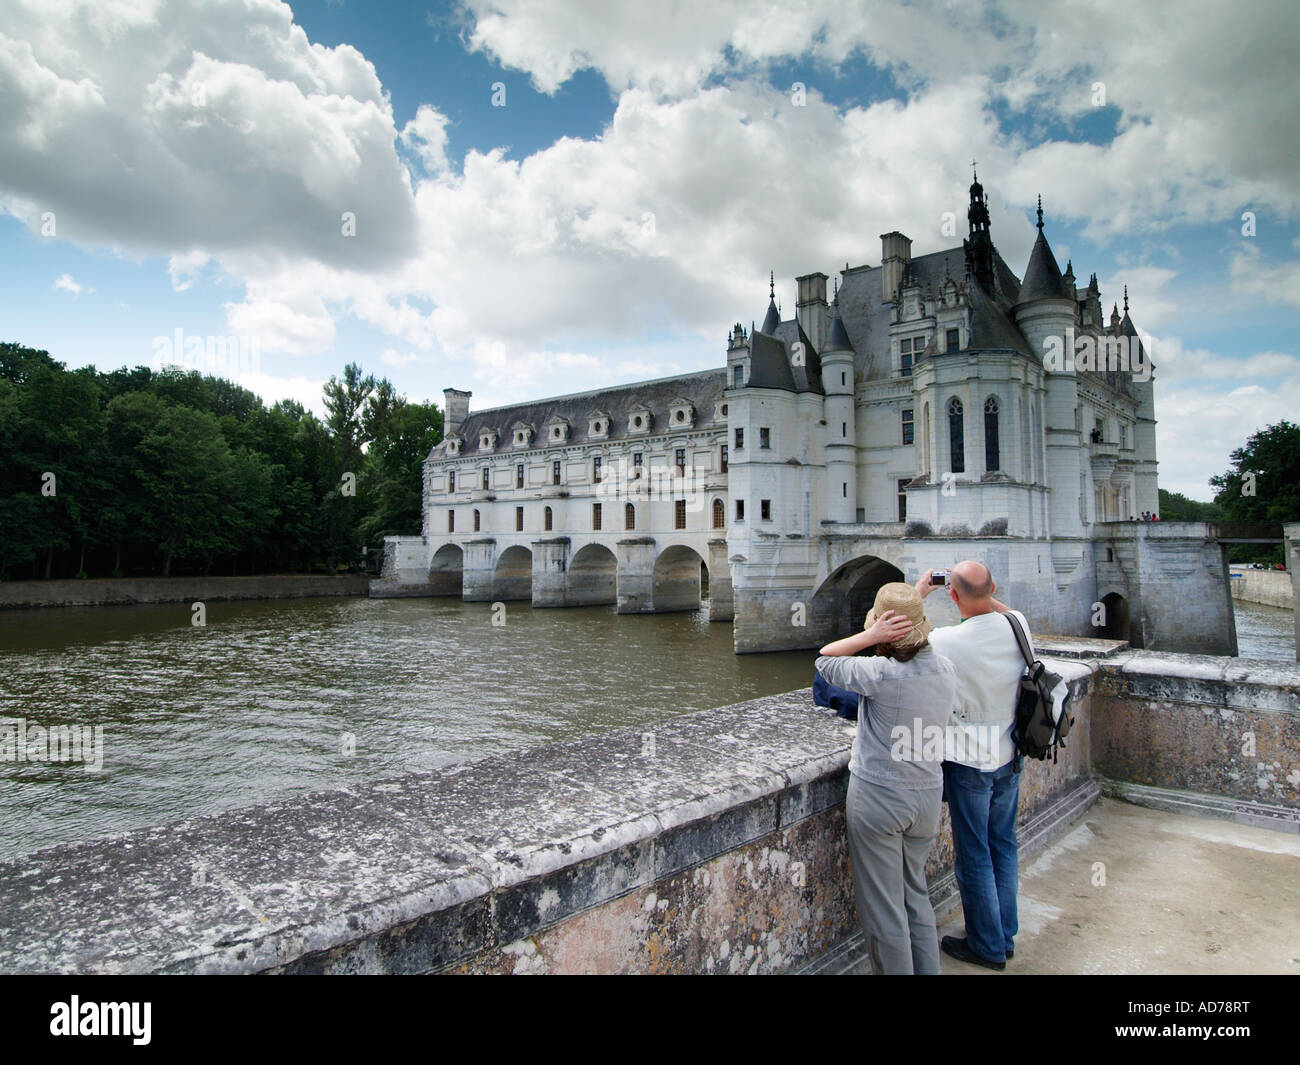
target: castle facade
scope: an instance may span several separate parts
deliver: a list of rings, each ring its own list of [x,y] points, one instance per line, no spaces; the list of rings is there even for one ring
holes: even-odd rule
[[[483,600],[527,599],[536,607],[613,603],[620,612],[697,609],[705,596],[711,620],[733,622],[737,652],[809,647],[859,627],[879,585],[975,557],[990,566],[1002,597],[1024,611],[1037,632],[1126,638],[1140,646],[1227,654],[1235,647],[1223,552],[1204,525],[1132,521],[1158,505],[1153,366],[1124,301],[1105,316],[1095,273],[1081,288],[1070,263],[1062,273],[1045,234],[1040,202],[1037,237],[1021,280],[992,243],[986,194],[977,179],[970,187],[967,237],[959,246],[913,257],[908,236],[883,234],[879,265],[845,266],[829,291],[823,272],[798,276],[794,317],[783,318],[772,286],[762,324],[731,329],[723,368],[473,412],[469,392],[446,388],[445,436],[425,461],[423,535],[391,539],[385,570],[388,587]],[[1181,618],[1164,600],[1193,590],[1205,605],[1203,618]]]

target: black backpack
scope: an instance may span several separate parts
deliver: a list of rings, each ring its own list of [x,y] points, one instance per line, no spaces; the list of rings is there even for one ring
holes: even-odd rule
[[[1010,622],[1027,668],[1020,680],[1015,722],[1011,736],[1018,759],[1026,757],[1044,761],[1051,753],[1053,762],[1057,762],[1057,749],[1065,746],[1065,740],[1073,724],[1073,717],[1069,711],[1069,693],[1067,689],[1058,723],[1053,714],[1053,692],[1064,679],[1047,669],[1043,663],[1033,658],[1026,636],[1015,616],[1008,612],[1004,615]]]

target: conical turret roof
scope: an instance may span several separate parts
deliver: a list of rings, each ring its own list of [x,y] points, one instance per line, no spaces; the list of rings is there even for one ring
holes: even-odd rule
[[[854,349],[845,329],[840,312],[838,296],[833,304],[834,312],[827,338],[826,351],[853,351]]]
[[[1053,253],[1040,227],[1039,233],[1033,248],[1018,297],[1019,304],[1041,299],[1071,299]]]
[[[1072,299],[1063,279],[1057,262],[1043,232],[1043,215],[1041,195],[1038,200],[1037,217],[1038,236],[1034,244],[1017,301],[1022,304],[1041,299]]]

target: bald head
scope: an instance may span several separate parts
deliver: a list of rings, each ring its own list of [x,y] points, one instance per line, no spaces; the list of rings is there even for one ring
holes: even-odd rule
[[[950,584],[960,599],[973,604],[990,598],[993,594],[995,586],[990,571],[984,565],[974,561],[968,560],[959,563],[950,570]]]

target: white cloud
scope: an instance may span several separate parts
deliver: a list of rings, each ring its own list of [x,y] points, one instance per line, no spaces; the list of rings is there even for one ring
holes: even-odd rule
[[[398,261],[414,249],[413,203],[408,174],[392,149],[396,135],[390,103],[370,62],[348,45],[329,48],[311,44],[286,5],[270,0],[179,0],[167,3],[97,5],[18,0],[8,3],[0,43],[0,200],[9,211],[37,225],[41,212],[54,211],[60,239],[124,248],[134,253],[259,255],[269,260],[302,259],[362,270]],[[344,211],[357,215],[357,236],[340,234]]]
[[[763,312],[768,268],[784,279],[781,301],[789,314],[793,274],[879,260],[879,233],[901,228],[919,254],[954,242],[939,232],[945,210],[963,220],[970,157],[978,158],[992,197],[994,239],[1013,269],[1023,269],[1033,233],[1024,213],[1042,190],[1048,219],[1076,218],[1096,239],[1155,234],[1172,223],[1236,217],[1244,202],[1288,218],[1300,209],[1289,156],[1296,139],[1287,44],[1297,16],[1288,5],[1250,19],[1208,3],[1171,11],[1112,0],[1082,6],[1011,0],[994,8],[964,2],[862,5],[856,0],[820,0],[762,8],[743,0],[677,5],[667,12],[637,1],[557,5],[534,0],[474,0],[470,40],[552,92],[578,69],[599,69],[618,95],[613,119],[596,139],[565,138],[523,160],[472,151],[458,168],[447,157],[447,117],[426,103],[400,131],[374,67],[355,48],[313,45],[277,0],[181,0],[152,6],[11,3],[0,45],[0,183],[0,206],[34,223],[44,209],[57,211],[60,238],[137,254],[165,253],[174,289],[223,274],[245,290],[225,304],[230,330],[260,338],[263,352],[328,353],[348,313],[416,352],[437,354],[441,373],[512,398],[555,391],[555,380],[599,383],[720,364],[726,328]],[[792,55],[831,65],[859,50],[909,90],[907,99],[836,111],[811,82],[805,108],[762,80],[768,65]],[[1001,131],[989,103],[1001,97],[1048,122],[1083,116],[1096,79],[1122,114],[1112,145],[1073,144]],[[1115,301],[1125,280],[1143,328],[1166,326],[1180,314],[1174,271],[1145,261],[1116,274],[1104,296]],[[601,353],[650,335],[686,338],[645,362],[608,360]],[[355,212],[356,237],[342,235],[342,212]],[[1181,351],[1157,367],[1176,374]],[[1256,285],[1246,260],[1240,285]]]
[[[1206,501],[1214,495],[1207,483],[1210,476],[1225,472],[1231,464],[1230,453],[1241,446],[1258,428],[1287,419],[1294,420],[1296,410],[1300,410],[1300,373],[1290,356],[1290,369],[1267,386],[1252,384],[1231,388],[1230,383],[1210,382],[1156,389],[1158,459],[1160,487]]]
[[[412,353],[400,353],[390,347],[382,351],[379,356],[380,363],[396,367],[402,367],[419,360],[419,355]]]
[[[56,290],[67,292],[75,296],[80,294],[83,290],[82,285],[76,281],[70,274],[64,273],[57,278],[53,283],[52,288]]]
[[[711,77],[757,69],[789,55],[835,64],[858,51],[913,91],[924,91],[973,77],[997,77],[993,91],[1035,121],[1078,119],[1092,109],[1095,83],[1103,84],[1106,104],[1121,109],[1120,132],[1112,145],[1048,142],[1025,152],[997,183],[1014,202],[1027,209],[1037,191],[1052,191],[1051,214],[1084,220],[1093,236],[1155,231],[1171,222],[1233,218],[1243,204],[1267,205],[1292,218],[1300,211],[1292,151],[1300,132],[1295,106],[1293,65],[1300,9],[1285,0],[1255,4],[1246,10],[1208,0],[1162,5],[1100,0],[1085,4],[1014,0],[989,5],[939,0],[863,4],[858,0],[821,0],[764,7],[747,0],[677,1],[667,9],[635,0],[600,0],[558,8],[548,0],[467,0],[476,20],[469,43],[528,73],[539,90],[551,93],[578,69],[597,69],[616,91],[638,86],[665,95],[691,95]],[[951,138],[956,157],[971,158],[960,138]]]
[[[255,393],[269,406],[282,399],[295,400],[323,419],[326,415],[323,400],[324,379],[314,380],[302,375],[284,377],[258,372],[253,372],[226,375],[238,385]]]
[[[1252,302],[1260,301],[1284,304],[1300,308],[1300,260],[1290,260],[1277,263],[1269,263],[1265,261],[1257,245],[1243,242],[1243,246],[1230,257],[1229,270],[1233,292]]]
[[[427,104],[422,104],[417,111],[416,117],[405,125],[401,134],[402,143],[417,153],[427,173],[431,174],[448,168],[449,162],[446,153],[448,139],[446,129],[449,119]]]

